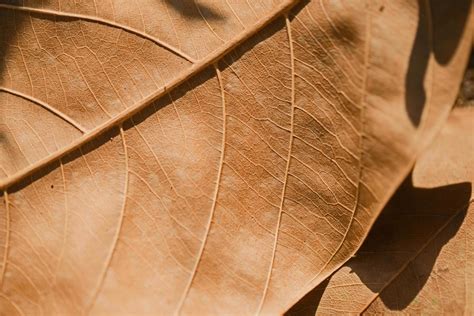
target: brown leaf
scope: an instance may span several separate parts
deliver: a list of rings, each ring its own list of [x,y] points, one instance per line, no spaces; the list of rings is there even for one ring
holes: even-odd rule
[[[462,2],[441,19],[423,2],[334,2],[304,1],[288,12],[296,1],[115,1],[93,2],[67,0],[0,4],[1,41],[0,118],[3,219],[2,302],[23,314],[162,314],[281,313],[340,266],[357,250],[384,204],[409,171],[414,160],[442,124],[455,97],[470,46],[472,26]],[[447,51],[436,48],[449,37]]]
[[[410,180],[404,184],[384,210],[356,257],[350,260],[325,283],[319,287],[303,301],[293,308],[292,314],[304,309],[305,314],[331,314],[336,312],[374,314],[386,314],[398,312],[413,314],[446,314],[455,315],[474,313],[474,256],[474,248],[472,231],[474,223],[474,210],[472,202],[472,189],[474,156],[470,153],[474,152],[473,124],[474,118],[474,107],[455,108],[438,138],[416,164],[413,175],[414,188]],[[309,309],[313,305],[313,312]]]

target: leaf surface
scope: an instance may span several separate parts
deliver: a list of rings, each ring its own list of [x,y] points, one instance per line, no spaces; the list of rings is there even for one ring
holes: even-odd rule
[[[462,16],[462,24],[451,26],[457,35],[448,52],[438,53],[435,45],[447,39],[443,21],[422,18],[431,10],[422,3],[331,2],[305,1],[288,11],[295,1],[136,1],[132,3],[71,1],[13,4],[3,1],[0,9],[2,29],[0,86],[2,151],[3,224],[2,299],[23,314],[100,314],[135,313],[232,314],[281,313],[343,263],[357,250],[385,202],[409,171],[411,164],[445,119],[456,94],[469,49],[471,30],[466,9],[449,13]],[[426,68],[415,68],[418,59]],[[418,85],[406,86],[408,78]]]
[[[465,153],[474,152],[474,142],[472,124],[474,120],[474,112],[472,107],[458,107],[450,116],[449,121],[435,141],[421,157],[415,166],[412,178],[403,185],[384,210],[364,244],[355,257],[349,261],[330,278],[328,282],[315,291],[311,298],[306,298],[306,303],[301,302],[299,309],[295,306],[293,313],[304,310],[306,314],[310,314],[312,303],[317,314],[331,314],[339,312],[351,314],[389,314],[393,313],[426,314],[471,314],[474,308],[473,291],[474,268],[473,261],[474,248],[472,230],[474,223],[474,209],[472,205],[473,156]]]

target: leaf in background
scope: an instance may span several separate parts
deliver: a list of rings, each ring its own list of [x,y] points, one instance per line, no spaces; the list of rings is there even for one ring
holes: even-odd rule
[[[385,202],[409,171],[415,158],[445,120],[460,81],[470,45],[469,11],[460,3],[447,19],[460,19],[461,24],[445,25],[446,20],[424,19],[432,10],[411,1],[381,4],[370,1],[332,2],[305,1],[286,14],[295,1],[195,1],[137,1],[132,2],[38,1],[0,5],[1,40],[0,97],[1,164],[3,175],[3,258],[1,268],[2,302],[27,314],[83,314],[151,313],[220,314],[281,313],[335,270],[357,250]],[[435,45],[449,37],[449,49],[440,60]],[[407,77],[417,83],[416,88],[405,89]],[[418,59],[425,66],[413,70]]]
[[[470,107],[455,108],[442,132],[415,166],[413,175],[414,187],[410,180],[403,185],[384,210],[364,244],[355,257],[349,261],[323,285],[318,288],[288,314],[316,314],[350,313],[377,314],[387,314],[398,312],[413,314],[472,314],[474,310],[474,237],[472,233],[474,225],[474,209],[472,205],[472,189],[474,157],[474,141],[473,134],[474,108]]]

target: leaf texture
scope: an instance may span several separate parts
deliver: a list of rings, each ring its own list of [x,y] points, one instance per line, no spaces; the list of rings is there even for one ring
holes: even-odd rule
[[[357,250],[385,202],[407,174],[415,158],[443,122],[456,95],[470,45],[472,28],[465,11],[464,24],[455,27],[458,37],[441,60],[434,44],[447,40],[443,21],[419,18],[430,12],[427,3],[407,1],[397,3],[304,1],[295,6],[295,1],[138,1],[123,3],[115,0],[104,2],[66,1],[1,3],[2,44],[0,110],[3,219],[2,304],[21,314],[213,314],[281,313],[333,272]],[[413,60],[423,60],[426,69],[413,69]],[[404,86],[408,77],[417,79],[415,89]],[[417,48],[420,42],[432,51]],[[416,102],[421,94],[427,100]]]
[[[474,308],[473,277],[474,269],[472,257],[474,252],[472,230],[474,211],[472,204],[473,160],[472,155],[465,154],[474,151],[474,139],[472,135],[473,107],[456,108],[450,116],[449,121],[435,141],[416,163],[412,176],[398,191],[384,210],[364,244],[355,257],[349,261],[331,277],[327,283],[315,290],[313,296],[292,309],[292,313],[307,314],[332,314],[336,313],[363,314],[471,314]]]

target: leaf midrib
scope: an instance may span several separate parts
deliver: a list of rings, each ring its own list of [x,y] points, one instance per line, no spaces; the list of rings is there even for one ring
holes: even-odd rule
[[[14,184],[19,182],[37,171],[81,147],[88,142],[93,140],[114,127],[118,126],[123,122],[139,112],[155,101],[209,66],[215,63],[240,44],[259,32],[259,31],[289,10],[299,2],[299,0],[285,0],[278,6],[269,12],[265,19],[259,20],[250,28],[244,30],[230,41],[220,47],[206,57],[191,65],[187,70],[182,72],[166,85],[117,115],[94,128],[68,145],[53,153],[41,159],[7,178],[0,181],[0,190],[5,191]]]

